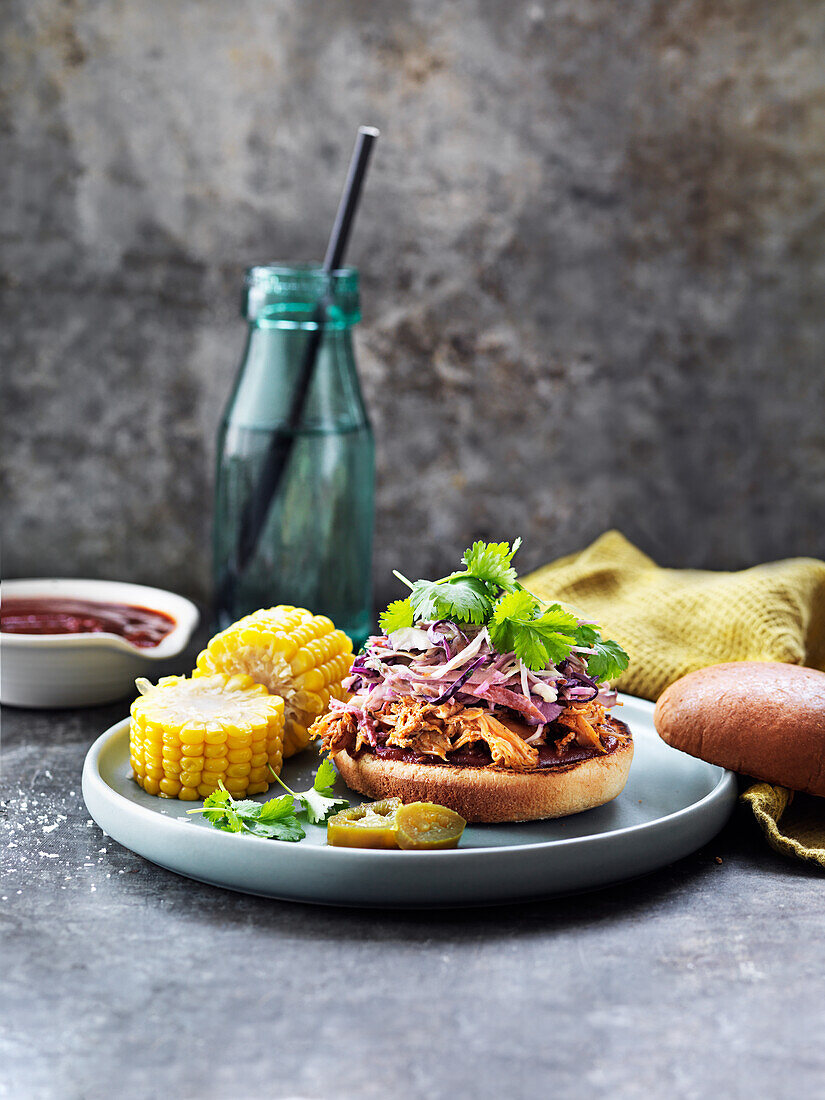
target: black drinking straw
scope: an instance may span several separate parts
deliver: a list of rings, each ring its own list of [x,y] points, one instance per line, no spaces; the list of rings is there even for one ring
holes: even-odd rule
[[[288,465],[298,430],[301,424],[323,336],[326,315],[333,298],[332,274],[341,267],[360,198],[371,152],[380,131],[374,127],[360,126],[344,186],[322,266],[327,288],[313,315],[313,327],[308,337],[286,424],[273,430],[260,472],[242,512],[234,562],[222,579],[218,601],[220,607],[229,608],[236,583],[254,555],[274,498]]]

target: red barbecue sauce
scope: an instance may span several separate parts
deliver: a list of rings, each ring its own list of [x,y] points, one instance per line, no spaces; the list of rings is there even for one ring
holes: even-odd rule
[[[121,636],[136,647],[147,648],[154,647],[173,630],[176,624],[174,619],[165,613],[147,607],[79,599],[44,597],[21,598],[4,598],[0,607],[0,632],[16,634],[50,634],[109,633]]]
[[[492,765],[489,751],[476,742],[460,750],[449,752],[445,760],[437,757],[416,754],[413,750],[394,747],[380,747],[374,750],[368,749],[362,750],[373,752],[382,759],[399,760],[414,763],[436,765],[450,765],[462,767],[484,767]],[[553,746],[538,746],[538,761],[534,768],[526,769],[527,771],[542,770],[564,770],[601,755],[595,747],[570,744],[557,751]],[[611,753],[621,744],[616,737],[608,736],[603,741],[606,756]]]

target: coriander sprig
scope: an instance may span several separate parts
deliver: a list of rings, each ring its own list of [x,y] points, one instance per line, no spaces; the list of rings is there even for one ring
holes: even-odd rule
[[[265,839],[274,839],[295,842],[307,836],[296,815],[293,800],[289,794],[261,803],[251,800],[235,800],[220,780],[218,788],[205,799],[203,807],[189,810],[189,814],[201,813],[214,827],[231,832],[246,832]]]
[[[293,792],[270,767],[274,777],[288,793],[263,803],[248,799],[235,800],[220,780],[217,789],[205,799],[203,806],[187,811],[190,815],[200,813],[215,827],[230,832],[246,832],[262,838],[295,842],[304,838],[306,834],[297,816],[303,809],[310,824],[322,824],[336,806],[347,807],[347,800],[334,797],[331,790],[337,774],[330,760],[324,759],[318,768],[311,789],[301,792]],[[294,809],[296,800],[299,804],[299,810]]]
[[[329,759],[324,759],[317,770],[312,787],[305,791],[297,793],[291,790],[275,772],[270,768],[275,779],[304,809],[311,824],[320,824],[325,822],[335,808],[349,806],[346,799],[335,797],[332,790],[337,774],[333,765]]]
[[[493,646],[500,653],[514,652],[531,671],[540,671],[567,658],[575,647],[592,650],[586,657],[588,675],[600,683],[617,677],[628,665],[628,656],[617,642],[602,638],[597,626],[579,622],[575,615],[558,603],[547,605],[520,584],[512,560],[522,541],[518,537],[512,544],[475,542],[463,555],[464,569],[434,581],[423,579],[413,582],[394,570],[395,576],[411,590],[408,597],[391,603],[379,619],[384,634],[410,627],[415,623],[442,619],[466,625],[486,626]]]
[[[536,597],[526,590],[522,589],[506,593],[496,604],[488,629],[492,643],[499,652],[514,652],[530,669],[538,671],[565,659],[571,653],[578,621],[574,615],[557,604],[552,605],[545,610],[539,609]]]

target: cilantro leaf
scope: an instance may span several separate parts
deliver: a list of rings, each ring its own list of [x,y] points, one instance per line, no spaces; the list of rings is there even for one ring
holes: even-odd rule
[[[226,831],[235,832],[240,832],[244,830],[244,823],[231,806],[226,808],[223,820],[223,822],[218,826]]]
[[[324,758],[318,768],[314,779],[313,788],[320,793],[328,793],[331,787],[337,779],[337,773],[334,766],[329,758]]]
[[[547,651],[540,633],[529,626],[524,626],[519,629],[515,636],[513,650],[518,658],[532,671],[541,671],[548,667],[549,661]]]
[[[619,643],[610,639],[602,639],[599,629],[591,624],[580,624],[576,634],[576,644],[594,649],[594,653],[587,656],[586,660],[588,675],[598,682],[605,682],[616,678],[628,667],[629,659],[628,655]]]
[[[244,818],[250,817],[257,818],[261,810],[261,804],[251,799],[232,801],[231,808],[239,817]]]
[[[263,804],[255,803],[259,810],[257,818],[261,823],[270,824],[283,820],[294,813],[294,805],[291,795],[287,794],[272,799]]]
[[[266,839],[273,839],[291,842],[295,842],[305,838],[306,834],[304,830],[293,811],[291,811],[290,816],[281,820],[273,822],[266,822],[256,821],[244,826],[245,830],[256,836]]]
[[[306,791],[295,792],[285,784],[281,778],[270,768],[276,780],[289,793],[282,798],[297,800],[302,809],[306,811],[309,824],[320,824],[324,822],[336,806],[345,807],[349,805],[348,801],[333,794],[332,786],[338,776],[334,767],[329,759],[324,759],[317,770],[312,787]]]
[[[245,832],[267,839],[277,839],[287,841],[298,841],[306,835],[296,816],[292,798],[288,795],[273,799],[263,804],[250,799],[236,801],[222,784],[204,800],[204,807],[191,810],[187,813],[201,813],[214,826],[223,830],[237,833]]]
[[[439,590],[441,586],[436,582],[424,580],[418,580],[413,587],[410,601],[415,613],[415,618],[419,620],[436,620],[442,617],[442,598]]]
[[[517,580],[516,570],[511,564],[513,556],[520,546],[521,540],[517,537],[511,548],[508,542],[492,543],[476,542],[465,552],[462,559],[468,573],[485,582],[509,590],[513,588]]]
[[[243,828],[242,816],[243,812],[243,803],[236,802],[221,782],[218,788],[205,799],[203,810],[189,811],[190,812],[203,812],[205,818],[216,827],[233,832],[240,832]],[[250,803],[257,808],[257,803]]]
[[[515,651],[515,633],[519,622],[533,619],[537,605],[536,599],[526,590],[522,589],[504,595],[496,604],[491,621],[488,625],[488,631],[495,647],[500,653]]]
[[[500,652],[514,652],[532,671],[540,671],[552,664],[556,664],[568,656],[575,641],[575,633],[578,625],[577,618],[557,604],[550,605],[537,616],[538,602],[534,596],[526,590],[521,589],[505,594],[497,603],[488,629],[495,648]]]
[[[611,680],[617,677],[628,667],[629,659],[628,655],[619,643],[610,639],[597,639],[592,645],[596,652],[588,657],[587,662],[588,675],[598,682],[603,682]]]
[[[277,839],[289,841],[296,841],[304,838],[306,834],[296,816],[292,797],[287,794],[269,800],[263,804],[253,803],[258,810],[255,820],[247,827],[252,834],[269,839]]]
[[[493,600],[486,584],[482,581],[471,577],[450,579],[442,586],[446,591],[451,607],[450,617],[480,625],[486,622],[493,610]]]
[[[580,623],[576,632],[576,645],[587,647],[593,646],[594,643],[600,640],[601,635],[597,628],[591,624],[585,623]]]
[[[485,623],[493,609],[493,602],[486,584],[476,577],[455,576],[439,582],[420,580],[414,583],[410,598],[417,620],[432,620],[445,619],[479,625]]]
[[[380,625],[383,632],[388,635],[399,629],[410,628],[413,624],[414,615],[412,601],[408,598],[391,602],[388,607],[380,616]]]
[[[324,759],[318,768],[312,788],[304,792],[299,792],[296,796],[306,811],[308,819],[311,824],[322,824],[336,807],[348,807],[348,800],[334,796],[332,788],[337,776],[334,766],[329,759]]]
[[[218,823],[225,815],[226,808],[232,800],[228,791],[221,785],[211,794],[204,800],[203,813],[205,818],[212,823]]]
[[[548,655],[549,663],[555,664],[567,657],[575,643],[575,633],[577,626],[577,620],[575,616],[557,603],[549,606],[540,617],[530,625],[540,633]]]
[[[312,824],[322,824],[337,807],[344,808],[350,804],[346,799],[326,795],[312,788],[299,794],[298,797],[307,814],[308,821]]]

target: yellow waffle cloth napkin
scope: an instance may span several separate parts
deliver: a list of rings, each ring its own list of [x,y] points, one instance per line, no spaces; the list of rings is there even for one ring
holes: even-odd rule
[[[630,656],[630,665],[617,683],[621,691],[653,700],[673,681],[696,669],[721,662],[739,660],[781,661],[825,670],[825,562],[809,558],[788,559],[735,572],[667,569],[659,566],[614,529],[605,533],[586,549],[546,565],[522,579],[525,586],[545,600],[565,602],[584,616],[600,623],[604,635],[619,640]],[[781,852],[803,858],[825,868],[825,800],[800,795],[794,800],[786,789],[759,782],[743,794],[771,845]]]

